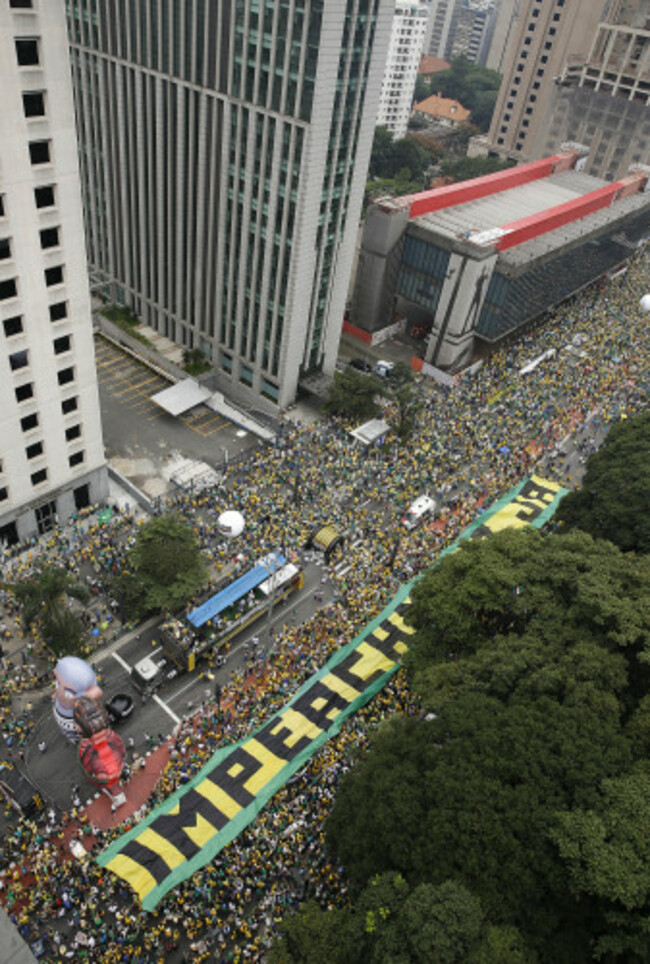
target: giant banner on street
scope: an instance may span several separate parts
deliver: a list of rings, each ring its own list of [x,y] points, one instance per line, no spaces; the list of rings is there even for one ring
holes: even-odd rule
[[[324,666],[297,691],[285,707],[270,718],[260,729],[235,744],[220,748],[196,776],[98,856],[97,862],[126,881],[137,893],[143,908],[151,911],[168,891],[193,874],[239,835],[283,784],[327,741],[339,731],[344,721],[383,687],[397,669],[414,631],[405,621],[412,582],[401,587],[387,607],[350,642],[339,649]],[[542,526],[553,514],[566,489],[532,475],[478,517],[442,555],[457,550],[460,540],[480,537],[507,527]]]

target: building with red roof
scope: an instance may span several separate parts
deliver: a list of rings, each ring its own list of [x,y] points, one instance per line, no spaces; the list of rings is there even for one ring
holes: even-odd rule
[[[481,177],[399,198],[381,198],[367,212],[350,314],[351,324],[373,334],[403,318],[424,335],[421,353],[423,360],[445,370],[457,372],[491,347],[549,311],[572,294],[622,264],[650,233],[650,168],[637,167],[617,181],[607,182],[584,173],[586,148],[567,143],[557,155]]]

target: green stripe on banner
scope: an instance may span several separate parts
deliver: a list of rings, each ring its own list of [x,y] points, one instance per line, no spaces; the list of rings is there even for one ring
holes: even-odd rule
[[[258,730],[234,744],[218,749],[196,776],[97,857],[98,864],[117,874],[137,892],[144,910],[152,910],[169,890],[204,866],[237,837],[288,779],[305,765],[311,756],[340,730],[344,722],[382,688],[398,668],[413,631],[404,621],[413,581],[401,587],[386,608],[351,641],[337,650],[327,663],[297,690],[289,702]],[[549,519],[567,490],[534,476],[522,482],[470,524],[443,555],[457,550],[461,541],[511,526],[541,526]]]

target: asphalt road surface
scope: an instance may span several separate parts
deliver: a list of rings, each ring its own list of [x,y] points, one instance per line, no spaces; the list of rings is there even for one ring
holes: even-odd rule
[[[92,661],[107,700],[117,693],[126,693],[134,699],[134,710],[128,719],[118,722],[114,727],[128,748],[129,737],[133,739],[135,752],[142,755],[148,748],[146,734],[154,738],[168,737],[182,718],[196,711],[205,700],[214,698],[215,684],[223,686],[247,661],[246,645],[255,635],[260,639],[258,651],[267,653],[272,645],[269,629],[286,623],[299,624],[310,618],[320,606],[326,605],[333,598],[334,586],[320,557],[310,554],[304,566],[305,580],[303,588],[275,605],[270,622],[265,614],[233,640],[225,665],[219,669],[210,669],[204,661],[191,673],[183,673],[164,683],[156,693],[143,702],[141,695],[131,682],[130,671],[145,655],[159,660],[163,655],[159,640],[159,627],[164,618],[149,620],[142,629],[127,634],[96,653]],[[70,808],[73,785],[78,787],[81,801],[85,803],[94,797],[96,790],[84,777],[77,761],[77,748],[66,740],[56,727],[51,710],[51,698],[48,694],[35,708],[36,725],[25,748],[25,762],[22,769],[50,806],[63,810]],[[47,744],[44,751],[38,750],[41,742]]]

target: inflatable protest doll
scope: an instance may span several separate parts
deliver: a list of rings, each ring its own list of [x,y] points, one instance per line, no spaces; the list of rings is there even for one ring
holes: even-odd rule
[[[110,729],[106,710],[100,700],[83,695],[75,701],[74,717],[83,735],[79,745],[79,761],[85,776],[94,785],[106,790],[114,798],[121,795],[119,784],[125,760],[125,748],[122,739]]]
[[[75,656],[64,656],[58,660],[54,670],[56,686],[53,701],[53,710],[56,723],[63,734],[73,742],[78,742],[81,737],[81,730],[74,718],[74,702],[84,695],[96,700],[102,701],[102,691],[97,684],[97,679],[94,669],[84,660]]]

